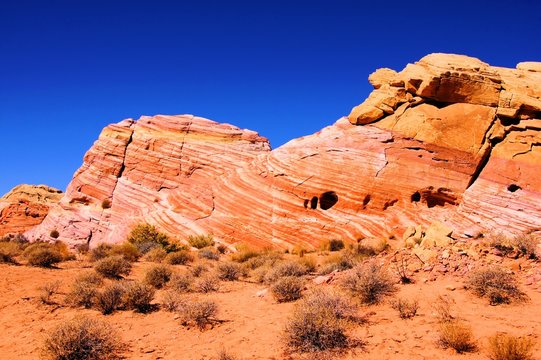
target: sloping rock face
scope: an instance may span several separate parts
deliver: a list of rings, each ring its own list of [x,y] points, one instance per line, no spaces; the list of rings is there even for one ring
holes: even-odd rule
[[[260,246],[272,245],[284,248],[299,244],[312,247],[329,238],[353,240],[365,237],[400,235],[410,226],[427,226],[436,221],[454,230],[453,236],[471,236],[480,231],[539,231],[541,227],[541,74],[538,63],[521,63],[514,69],[492,67],[477,59],[458,55],[432,54],[398,72],[382,68],[368,77],[375,89],[364,103],[354,108],[349,116],[315,134],[294,140],[271,152],[267,140],[252,132],[198,118],[183,116],[161,116],[129,120],[107,127],[89,152],[59,205],[54,207],[44,223],[28,233],[34,239],[47,237],[52,228],[59,230],[62,239],[74,243],[91,240],[91,245],[102,241],[121,242],[135,222],[147,221],[182,239],[190,234],[213,233],[217,240],[230,244],[241,241]]]
[[[50,206],[59,202],[63,195],[61,191],[57,189],[43,185],[29,185],[23,184],[14,188],[0,199],[0,237],[9,234],[18,234],[23,233],[28,230],[41,223],[48,213]]]

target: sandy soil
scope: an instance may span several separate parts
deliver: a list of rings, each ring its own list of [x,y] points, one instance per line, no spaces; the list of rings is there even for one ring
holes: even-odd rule
[[[106,317],[95,310],[74,309],[63,305],[64,298],[74,278],[83,271],[90,271],[88,263],[81,261],[61,263],[58,269],[46,269],[0,264],[1,277],[0,282],[0,359],[39,359],[39,350],[48,331],[64,320],[79,314],[105,319],[117,329],[129,350],[125,353],[127,359],[216,359],[219,350],[223,348],[240,359],[274,359],[295,358],[283,348],[282,332],[287,319],[294,307],[294,303],[277,304],[269,293],[261,298],[255,295],[266,286],[245,281],[224,282],[219,292],[199,296],[216,300],[219,305],[219,318],[222,322],[205,331],[183,327],[174,313],[161,310],[145,315],[122,310]],[[492,306],[463,289],[463,279],[444,274],[435,281],[424,282],[420,273],[415,284],[401,285],[397,296],[417,298],[420,305],[418,316],[409,320],[402,320],[388,302],[376,306],[362,307],[360,312],[368,317],[368,323],[353,328],[351,334],[364,342],[364,346],[339,356],[345,359],[487,359],[486,339],[497,332],[530,336],[537,339],[541,332],[541,291],[534,286],[522,286],[531,300],[525,303]],[[438,322],[431,306],[440,294],[445,294],[455,299],[454,313],[472,326],[479,348],[477,352],[469,354],[457,354],[450,350],[440,348],[437,343]],[[60,293],[53,296],[54,305],[41,304],[38,298],[40,285],[57,280],[61,281]],[[148,263],[138,262],[129,278],[140,279]],[[541,360],[541,341],[537,342],[534,355]],[[308,287],[334,285],[315,285],[310,281]],[[161,290],[155,300],[159,302]]]

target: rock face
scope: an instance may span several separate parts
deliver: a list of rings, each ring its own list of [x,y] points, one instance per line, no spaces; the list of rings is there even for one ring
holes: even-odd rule
[[[124,121],[106,128],[85,157],[84,164],[76,173],[62,201],[52,208],[46,221],[26,234],[34,239],[45,239],[53,228],[59,231],[62,239],[73,243],[91,241],[91,245],[104,241],[121,243],[133,224],[144,221],[156,224],[165,231],[182,239],[190,234],[213,233],[217,240],[229,244],[241,241],[260,246],[272,245],[284,248],[299,244],[311,247],[331,238],[349,240],[402,234],[408,227],[427,226],[437,221],[443,227],[452,229],[455,238],[498,229],[512,231],[539,231],[541,227],[541,76],[538,63],[522,63],[515,69],[492,67],[477,59],[458,55],[432,54],[398,72],[382,68],[368,77],[375,89],[364,103],[354,108],[349,116],[315,134],[294,140],[271,152],[267,140],[253,132],[191,116],[158,116]]]
[[[14,188],[0,199],[0,237],[9,234],[17,234],[22,233],[41,223],[48,213],[50,206],[59,202],[63,195],[61,191],[44,185],[20,185]]]

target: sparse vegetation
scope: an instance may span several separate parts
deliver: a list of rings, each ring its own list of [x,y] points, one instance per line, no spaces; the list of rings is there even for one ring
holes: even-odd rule
[[[114,256],[117,255],[122,256],[126,260],[131,262],[135,262],[142,256],[138,249],[134,244],[127,242],[117,245],[113,245],[111,249],[110,255]]]
[[[198,251],[198,257],[201,259],[215,260],[219,260],[220,256],[219,252],[213,248],[211,247],[205,247],[207,248],[203,248]]]
[[[189,245],[198,249],[202,249],[208,247],[213,246],[215,242],[214,241],[212,233],[207,235],[191,235],[188,237],[188,241]]]
[[[272,285],[270,289],[272,294],[277,302],[287,302],[294,301],[302,297],[302,291],[304,288],[304,283],[300,278],[292,276],[287,276],[279,279]]]
[[[54,329],[48,336],[42,349],[42,354],[43,358],[51,360],[66,360],[70,359],[85,360],[106,360],[120,359],[120,354],[123,348],[122,344],[119,340],[119,335],[106,323],[99,320],[86,317],[77,317],[73,319],[62,323]]]
[[[57,293],[59,288],[61,284],[61,281],[52,281],[46,283],[39,287],[40,293],[39,297],[40,301],[44,304],[52,304],[52,300],[51,297],[56,293]]]
[[[334,271],[342,271],[346,270],[351,269],[358,263],[357,257],[349,250],[344,250],[336,254],[333,254],[326,259],[323,267],[320,272],[322,274],[328,274]]]
[[[417,313],[419,306],[418,301],[414,299],[410,300],[402,298],[398,298],[396,301],[392,302],[392,307],[398,311],[399,315],[402,319],[406,319],[413,318]]]
[[[200,277],[201,275],[209,270],[207,264],[205,263],[200,263],[202,262],[194,264],[191,268],[191,274],[195,277]]]
[[[214,301],[210,300],[205,300],[193,299],[183,303],[180,307],[179,312],[181,319],[181,323],[185,326],[192,325],[196,325],[199,329],[203,330],[208,325],[214,322],[218,312],[218,306]]]
[[[0,244],[0,263],[6,263],[17,264],[15,257],[21,255],[22,250],[20,245],[14,242],[6,241],[2,241]]]
[[[173,273],[169,282],[169,287],[175,291],[178,292],[189,292],[191,289],[194,283],[194,278],[191,274],[185,273]]]
[[[236,252],[231,255],[231,259],[232,261],[244,263],[250,259],[257,257],[261,255],[261,252],[258,251],[245,244],[237,244],[236,248],[237,252]]]
[[[523,301],[527,299],[526,295],[519,289],[515,277],[511,274],[498,267],[492,267],[485,269],[479,269],[472,272],[467,282],[467,286],[476,296],[488,298],[491,305],[496,305],[513,301]]]
[[[105,287],[101,292],[97,293],[95,300],[95,306],[101,313],[105,315],[110,314],[119,309],[124,305],[124,298],[126,291],[126,287],[124,283],[118,282],[113,282]]]
[[[497,334],[489,338],[488,347],[489,356],[491,360],[533,360],[534,358],[532,353],[535,343],[531,338],[519,337],[503,334]]]
[[[220,280],[233,281],[240,279],[238,278],[243,274],[242,267],[238,264],[234,262],[223,262],[218,264],[217,269],[217,274]]]
[[[189,251],[185,250],[181,250],[179,251],[171,252],[165,257],[164,262],[171,265],[184,265],[194,260],[193,256]]]
[[[357,266],[348,274],[344,278],[341,285],[346,290],[350,291],[354,296],[359,298],[362,303],[367,304],[374,304],[379,302],[385,296],[390,295],[396,291],[394,284],[387,272],[373,262],[369,262]]]
[[[408,268],[406,259],[402,256],[399,260],[395,255],[394,262],[394,266],[395,272],[399,279],[402,284],[409,284],[413,281],[412,280],[408,273]]]
[[[51,267],[56,264],[64,260],[64,257],[59,247],[54,244],[46,243],[33,243],[24,250],[23,255],[26,259],[29,265],[33,266],[44,267]]]
[[[300,300],[295,309],[285,328],[285,338],[287,346],[297,352],[307,352],[311,353],[337,349],[347,348],[350,344],[346,331],[350,324],[350,320],[353,316],[353,307],[347,299],[333,293],[324,291],[317,291],[309,294],[303,299]]]
[[[452,313],[452,309],[454,302],[452,298],[443,295],[439,295],[433,303],[432,305],[432,309],[436,317],[440,323],[449,322],[454,321],[455,317]]]
[[[77,277],[72,285],[70,290],[66,297],[66,301],[69,305],[77,307],[91,308],[94,304],[97,296],[98,296],[98,286],[102,284],[103,280],[98,274],[94,273],[87,273],[81,275]]]
[[[440,323],[439,336],[439,343],[441,347],[454,349],[457,353],[472,352],[477,348],[474,340],[472,331],[470,326],[460,321],[452,321]]]
[[[131,271],[131,263],[123,258],[122,256],[110,256],[100,260],[95,263],[94,268],[96,272],[105,277],[115,279],[121,278],[123,276],[128,275]]]
[[[155,247],[148,251],[143,258],[146,261],[158,263],[161,263],[166,258],[167,254],[167,253],[163,248],[159,247]]]
[[[358,243],[356,251],[358,255],[365,256],[374,256],[379,254],[387,249],[389,245],[388,244],[387,239],[378,239],[380,240],[372,239],[363,239]]]
[[[539,239],[535,235],[522,233],[517,235],[512,239],[512,243],[515,248],[523,255],[531,259],[536,259],[538,256],[538,249]]]
[[[210,274],[199,278],[195,283],[194,286],[195,291],[203,293],[213,292],[219,290],[220,286],[219,278],[216,275]]]
[[[307,274],[307,267],[297,261],[287,260],[280,262],[276,263],[267,273],[264,280],[268,283],[272,283],[276,281],[281,277],[292,276],[299,277]]]
[[[344,244],[343,240],[337,239],[332,239],[330,240],[325,241],[320,245],[320,249],[323,251],[328,251],[332,252],[339,251],[345,248],[345,244]]]
[[[161,288],[170,280],[172,275],[172,271],[170,267],[165,265],[158,264],[154,265],[147,269],[144,279],[145,283],[150,285],[157,289]]]
[[[174,312],[179,310],[182,307],[186,300],[181,294],[176,291],[172,290],[167,290],[169,291],[165,291],[162,295],[162,300],[161,304],[163,309],[170,312]]]

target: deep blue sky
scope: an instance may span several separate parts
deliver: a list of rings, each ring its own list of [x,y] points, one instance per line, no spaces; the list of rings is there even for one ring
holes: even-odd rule
[[[330,1],[150,1],[80,0],[50,1],[0,0],[0,195],[19,183],[43,183],[64,189],[103,127],[128,117],[158,114],[193,114],[255,130],[269,138],[274,148],[293,138],[312,133],[346,115],[371,92],[366,77],[378,67],[389,67],[397,70],[431,52],[449,52],[472,55],[494,65],[512,67],[524,60],[541,61],[541,4],[536,0],[493,1]]]

